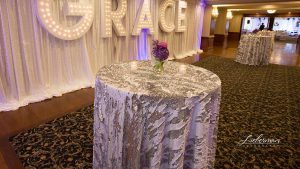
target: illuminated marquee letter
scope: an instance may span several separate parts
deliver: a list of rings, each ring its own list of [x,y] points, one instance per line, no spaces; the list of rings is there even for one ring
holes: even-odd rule
[[[170,32],[174,31],[175,27],[174,23],[168,24],[166,22],[166,11],[169,7],[170,8],[174,11],[175,14],[175,5],[176,5],[175,1],[171,0],[166,0],[161,3],[159,13],[160,11],[159,20],[160,20],[159,25],[161,29],[165,32]]]
[[[179,0],[177,1],[176,16],[176,32],[182,32],[186,31],[187,28],[185,24],[186,24],[186,16],[185,11],[187,7],[187,2],[185,1]],[[183,10],[184,8],[184,12]]]
[[[93,22],[94,12],[94,7],[93,9],[94,1],[92,0],[85,0],[83,4],[83,2],[78,3],[74,2],[66,2],[63,7],[64,13],[67,16],[79,16],[82,18],[75,25],[71,26],[65,26],[59,23],[59,21],[55,19],[51,11],[52,11],[52,1],[54,0],[36,0],[38,13],[37,14],[39,21],[42,23],[43,27],[47,30],[53,35],[58,38],[66,40],[72,40],[77,39],[83,36],[90,28]]]
[[[125,16],[127,11],[127,0],[118,0],[118,8],[114,11],[112,11],[112,0],[101,0],[101,33],[102,37],[111,37],[112,35],[112,24],[115,31],[118,36],[124,36],[126,35],[126,31],[124,26],[122,22],[122,20]]]
[[[150,0],[144,0],[143,4],[138,13],[134,27],[132,34],[133,35],[138,36],[140,33],[142,29],[148,29],[150,34],[153,34],[154,32],[153,24],[152,19],[152,18],[150,10]]]

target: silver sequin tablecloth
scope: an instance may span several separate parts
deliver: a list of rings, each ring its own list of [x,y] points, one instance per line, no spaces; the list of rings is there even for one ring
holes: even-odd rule
[[[264,31],[260,31],[256,33],[257,35],[264,36],[270,36],[271,38],[271,49],[272,51],[275,45],[275,31],[262,30]]]
[[[93,169],[120,169],[124,168],[133,169],[166,169],[191,168],[196,169],[209,168],[213,168],[216,148],[217,129],[219,108],[221,92],[221,82],[218,76],[208,70],[190,65],[173,62],[167,62],[165,65],[165,71],[160,74],[154,73],[153,68],[150,61],[134,61],[126,63],[112,65],[101,68],[97,75],[96,82],[95,93],[93,165]]]
[[[236,61],[243,64],[252,65],[268,65],[269,63],[269,59],[271,55],[273,46],[273,41],[272,43],[273,37],[271,36],[265,36],[248,34],[246,35],[242,35],[239,44],[236,57]]]

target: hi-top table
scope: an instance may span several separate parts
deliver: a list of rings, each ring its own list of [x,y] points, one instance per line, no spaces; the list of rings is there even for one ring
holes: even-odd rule
[[[152,65],[150,61],[135,61],[126,63],[116,64],[104,67],[99,70],[96,80],[95,91],[94,129],[93,166],[94,169],[114,169],[128,168],[132,169],[149,168],[212,168],[214,163],[216,147],[218,117],[221,91],[221,82],[218,76],[208,70],[195,66],[173,62],[167,62],[163,73],[154,73]]]
[[[239,44],[236,57],[236,61],[242,64],[253,65],[268,65],[269,63],[269,58],[271,57],[273,45],[272,38],[274,37],[270,36],[265,36],[254,34],[245,34],[247,35],[242,35]]]

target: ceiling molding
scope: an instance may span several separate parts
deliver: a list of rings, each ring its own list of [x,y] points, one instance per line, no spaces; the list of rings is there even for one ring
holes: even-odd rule
[[[287,0],[289,1],[279,0],[206,0],[207,4],[212,5],[229,4],[227,5],[232,4],[232,5],[237,4],[245,4],[262,3],[266,3],[270,4],[270,3],[274,4],[275,3],[288,4],[293,3],[291,4],[300,3],[299,1],[293,1]]]
[[[236,13],[241,13],[245,14],[250,13],[257,13],[255,12],[262,13],[266,13],[267,10],[272,10],[274,9],[278,11],[276,12],[282,13],[286,13],[290,12],[295,13],[300,13],[300,1],[295,1],[287,0],[289,1],[275,0],[206,0],[207,3],[217,7],[221,10],[224,9],[226,10],[229,9]]]

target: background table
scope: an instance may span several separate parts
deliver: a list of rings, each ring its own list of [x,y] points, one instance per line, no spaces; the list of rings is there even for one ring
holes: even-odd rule
[[[94,130],[93,165],[94,169],[105,168],[179,168],[212,168],[215,156],[218,117],[221,89],[221,82],[218,76],[211,72],[202,68],[175,62],[167,62],[165,65],[165,71],[161,74],[154,73],[151,62],[147,61],[134,61],[132,62],[112,65],[104,67],[98,72],[96,80],[95,93]]]
[[[272,51],[275,44],[275,35],[276,35],[275,31],[263,30],[264,31],[260,31],[256,33],[257,35],[264,36],[271,36],[271,49]]]
[[[273,37],[271,36],[264,36],[252,34],[245,34],[247,35],[242,35],[239,44],[237,52],[236,61],[243,64],[254,65],[265,65],[269,64],[269,59],[271,55],[272,51],[273,41],[272,43]]]

